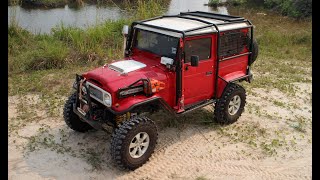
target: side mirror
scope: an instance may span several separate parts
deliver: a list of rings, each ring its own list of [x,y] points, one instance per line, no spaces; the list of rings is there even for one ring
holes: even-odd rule
[[[199,56],[195,55],[192,55],[191,58],[191,66],[196,67],[199,65]]]
[[[129,26],[128,25],[124,25],[122,30],[122,34],[125,36],[127,36],[129,33]]]

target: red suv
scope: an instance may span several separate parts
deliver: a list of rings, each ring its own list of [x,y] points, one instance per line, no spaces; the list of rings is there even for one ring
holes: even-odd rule
[[[253,37],[253,26],[250,21],[241,17],[196,11],[194,12],[185,12],[171,16],[163,16],[132,23],[131,27],[124,26],[125,43],[124,58],[77,76],[74,85],[75,91],[66,102],[63,113],[66,124],[75,131],[85,132],[91,129],[104,129],[110,126],[114,128],[111,145],[111,153],[116,163],[125,168],[134,169],[145,163],[154,151],[157,141],[157,128],[154,122],[147,117],[139,115],[143,112],[153,112],[162,109],[176,116],[181,115],[213,103],[215,107],[213,118],[217,122],[227,124],[235,122],[240,116],[244,109],[246,97],[245,89],[235,82],[244,81],[250,82],[252,78],[249,66],[256,60],[258,53],[258,46]]]

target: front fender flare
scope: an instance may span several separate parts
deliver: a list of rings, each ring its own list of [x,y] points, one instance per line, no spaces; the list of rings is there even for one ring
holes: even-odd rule
[[[111,108],[108,108],[108,110],[112,113],[116,115],[120,115],[125,113],[128,112],[129,112],[138,107],[141,106],[157,102],[158,103],[166,110],[173,114],[175,113],[173,109],[163,100],[163,98],[155,96],[156,97],[152,97],[140,102],[134,104],[128,108],[124,110],[120,111],[116,111]]]

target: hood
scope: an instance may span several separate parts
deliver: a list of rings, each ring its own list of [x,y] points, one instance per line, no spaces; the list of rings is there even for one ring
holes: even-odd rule
[[[86,79],[96,84],[104,89],[109,92],[116,92],[119,88],[123,88],[142,78],[150,78],[162,81],[166,81],[167,77],[166,73],[169,72],[164,65],[160,64],[160,61],[152,59],[148,59],[144,58],[139,60],[135,59],[130,59],[117,61],[108,65],[103,66],[95,69],[83,74]]]

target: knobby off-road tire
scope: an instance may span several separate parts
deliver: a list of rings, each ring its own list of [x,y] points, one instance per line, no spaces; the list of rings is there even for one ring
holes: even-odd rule
[[[257,43],[256,39],[253,39],[253,47],[251,57],[249,60],[248,65],[249,63],[249,66],[254,63],[257,58],[259,51],[258,43]]]
[[[136,116],[124,122],[117,128],[115,130],[112,135],[111,146],[111,154],[116,163],[122,168],[133,170],[139,167],[148,161],[149,157],[151,156],[154,151],[157,141],[158,137],[157,128],[153,121],[146,117],[140,117]]]
[[[237,84],[233,83],[230,83],[225,89],[222,95],[217,101],[215,105],[214,118],[215,121],[222,124],[230,124],[236,122],[241,115],[244,110],[244,108],[246,101],[246,93],[245,89],[241,86]]]
[[[80,120],[79,116],[76,115],[73,111],[73,105],[76,101],[76,93],[73,93],[68,99],[65,104],[63,112],[64,119],[69,128],[73,129],[75,131],[82,132],[86,132],[89,130],[93,129],[93,127],[89,125],[90,124],[84,122]]]

